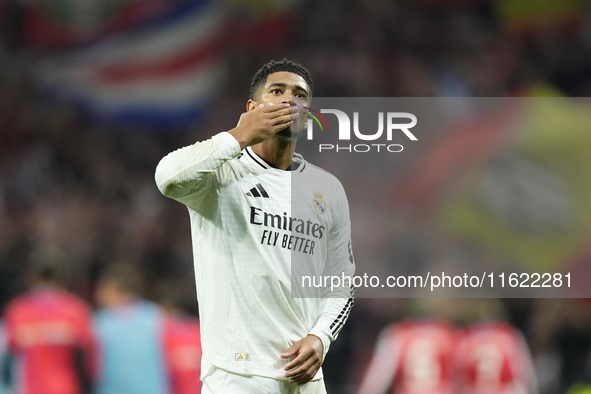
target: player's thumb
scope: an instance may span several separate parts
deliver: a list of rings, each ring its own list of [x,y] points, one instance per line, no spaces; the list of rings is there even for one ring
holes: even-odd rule
[[[283,353],[280,356],[283,358],[287,358],[291,357],[299,351],[300,347],[300,346],[299,342],[297,342],[289,348]]]

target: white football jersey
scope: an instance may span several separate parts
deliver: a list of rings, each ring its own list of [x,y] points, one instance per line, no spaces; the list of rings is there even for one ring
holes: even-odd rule
[[[351,249],[349,207],[342,185],[333,175],[308,163],[298,154],[294,154],[290,168],[285,171],[271,167],[248,147],[241,152],[238,141],[225,131],[207,140],[176,150],[162,159],[156,170],[156,183],[163,194],[186,205],[190,214],[196,282],[200,316],[203,353],[202,360],[202,378],[207,377],[213,365],[234,373],[284,379],[284,366],[290,361],[279,356],[294,343],[310,334],[318,335],[324,346],[324,355],[344,324],[353,305],[353,291],[348,284],[331,289],[330,285],[319,287],[320,275],[353,276],[355,266]],[[302,289],[302,278],[307,276],[307,281]],[[321,369],[314,379],[323,377]]]

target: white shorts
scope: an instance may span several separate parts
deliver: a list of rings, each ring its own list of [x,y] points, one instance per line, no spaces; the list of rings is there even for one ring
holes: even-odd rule
[[[219,368],[213,367],[214,369],[212,373],[204,379],[201,394],[326,394],[325,384],[323,379],[311,381],[303,385],[298,385],[284,380],[280,380],[258,376],[248,376],[231,373]]]

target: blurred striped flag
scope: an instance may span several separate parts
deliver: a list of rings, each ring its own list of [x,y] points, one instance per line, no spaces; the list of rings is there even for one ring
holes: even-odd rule
[[[21,24],[22,35],[25,46],[39,50],[56,50],[85,44],[115,32],[127,29],[158,18],[165,14],[174,12],[179,5],[191,2],[191,0],[28,0],[20,3],[22,19]]]
[[[219,4],[212,0],[198,0],[178,3],[175,9],[139,26],[98,41],[84,48],[57,55],[40,62],[37,72],[38,88],[44,98],[71,102],[91,119],[104,122],[159,129],[183,127],[198,119],[207,109],[215,90],[223,81],[225,74],[225,64],[221,57],[221,50],[226,40],[226,21],[225,14]]]

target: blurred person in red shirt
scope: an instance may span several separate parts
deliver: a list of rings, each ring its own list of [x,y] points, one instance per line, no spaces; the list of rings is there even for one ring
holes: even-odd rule
[[[447,323],[441,320],[420,320],[416,319],[390,325],[384,328],[378,339],[375,352],[359,387],[358,394],[455,394],[453,363],[455,346],[457,342],[457,335],[455,329]]]
[[[462,330],[461,338],[457,348],[456,359],[457,377],[461,394],[537,394],[537,385],[529,348],[519,330],[513,326],[503,321],[504,312],[499,301],[494,299],[470,300],[472,310],[477,311],[481,316],[475,319]]]
[[[201,345],[199,320],[187,313],[186,302],[190,299],[194,302],[194,295],[189,296],[179,283],[166,283],[163,287],[161,298],[161,303],[166,315],[163,334],[165,358],[170,381],[171,394],[194,394],[201,393],[202,383],[200,379],[201,367]]]
[[[500,322],[486,322],[472,325],[466,328],[458,347],[458,369],[460,385],[462,394],[531,394],[536,393],[535,375],[528,348],[520,332],[511,325]]]
[[[6,307],[3,318],[7,337],[7,352],[14,358],[15,364],[14,379],[12,383],[17,394],[80,394],[89,393],[95,365],[96,346],[92,328],[92,312],[90,306],[83,300],[61,287],[61,260],[48,257],[45,261],[35,264],[32,273],[32,285],[29,291],[11,301]]]

